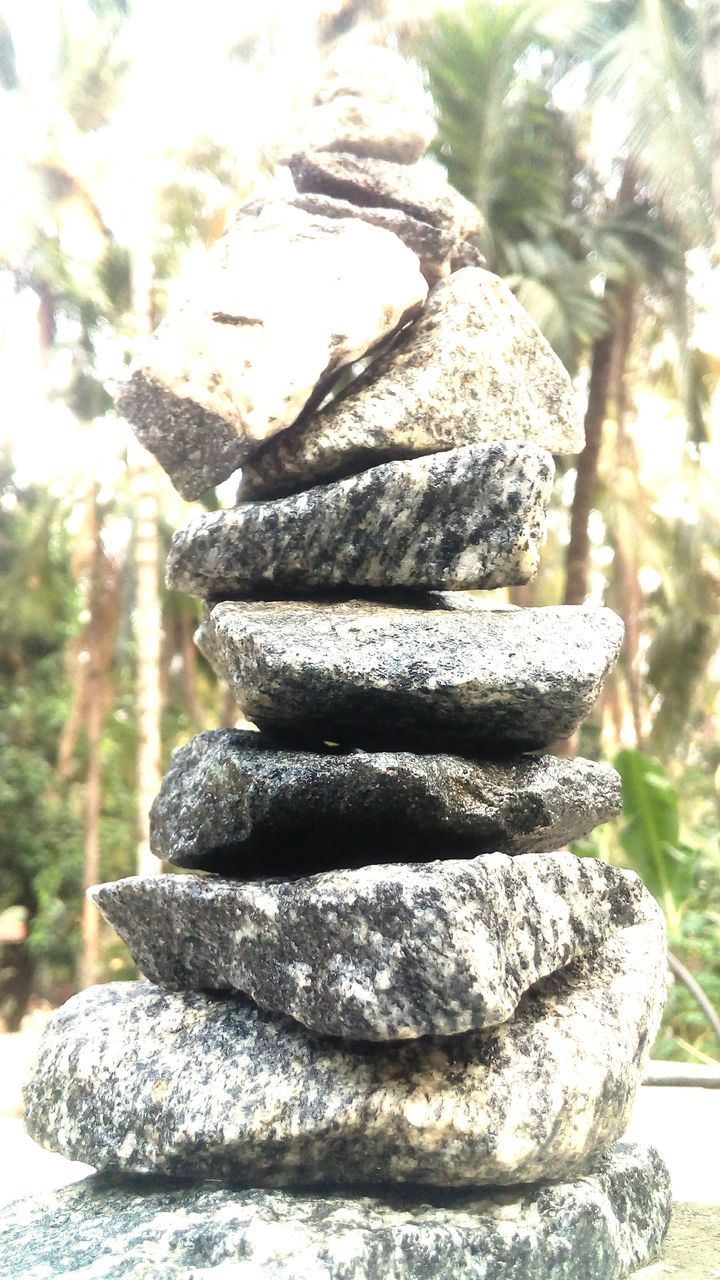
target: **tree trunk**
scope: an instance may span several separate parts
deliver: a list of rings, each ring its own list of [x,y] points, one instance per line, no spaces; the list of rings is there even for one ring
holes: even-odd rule
[[[83,883],[85,891],[101,879],[100,847],[100,824],[102,808],[102,738],[104,722],[112,701],[112,670],[119,617],[123,562],[110,562],[104,550],[97,513],[97,485],[92,492],[91,530],[93,535],[93,546],[88,593],[89,619],[84,633],[85,675],[82,692],[87,756],[84,810],[84,856]],[[85,894],[82,915],[82,949],[79,968],[79,981],[81,988],[92,985],[99,976],[100,917],[98,911]]]
[[[133,475],[136,583],[135,618],[136,656],[136,705],[138,730],[137,783],[137,821],[138,827],[137,870],[139,875],[157,874],[162,864],[151,854],[149,834],[149,812],[161,784],[161,700],[160,681],[162,624],[159,585],[158,499],[155,464],[149,454],[137,443],[130,453]],[[144,336],[153,328],[152,212],[143,206],[140,210],[132,256],[132,294],[133,326],[136,340]]]
[[[91,669],[88,673],[87,686],[87,717],[86,728],[87,750],[87,769],[85,785],[84,822],[84,858],[83,887],[85,891],[100,880],[100,820],[102,805],[102,782],[101,745],[104,716],[103,677],[97,653],[91,655]],[[83,898],[82,921],[82,948],[79,975],[80,989],[93,985],[99,975],[99,932],[100,916],[98,910],[85,893]]]
[[[589,519],[595,500],[603,427],[606,418],[612,366],[614,330],[596,340],[593,350],[585,422],[586,445],[578,459],[576,482],[571,515],[570,538],[566,555],[566,581],[564,604],[575,605],[584,603],[589,591],[590,552]]]
[[[564,602],[568,604],[583,604],[589,592],[590,560],[589,518],[596,496],[599,460],[612,376],[616,366],[618,343],[627,353],[632,317],[623,313],[622,296],[617,311],[611,306],[615,300],[609,287],[605,297],[614,314],[608,332],[595,341],[592,356],[585,420],[585,447],[579,457],[571,517],[570,538],[566,555],[566,582]],[[614,207],[619,210],[633,202],[636,188],[636,176],[632,160],[626,160]],[[629,281],[621,292],[632,294],[633,284]]]
[[[700,13],[703,37],[701,73],[706,106],[710,147],[710,160],[711,182],[714,211],[716,248],[720,247],[720,0],[701,0]]]
[[[627,428],[627,420],[632,407],[628,375],[636,313],[636,285],[630,281],[621,290],[617,324],[613,374],[617,429],[614,465],[615,487],[619,501],[611,535],[616,567],[616,584],[619,609],[625,628],[622,661],[626,679],[633,727],[634,745],[642,749],[644,736],[642,720],[640,658],[642,595],[639,583],[639,521],[642,508],[637,456]],[[606,688],[617,681],[617,675],[613,672]]]
[[[138,730],[137,782],[138,834],[137,871],[139,875],[158,874],[161,865],[150,851],[149,812],[161,784],[161,703],[160,684],[161,616],[159,588],[158,508],[154,466],[146,454],[136,462],[134,482],[135,552],[136,580],[135,623],[137,673],[136,699]]]

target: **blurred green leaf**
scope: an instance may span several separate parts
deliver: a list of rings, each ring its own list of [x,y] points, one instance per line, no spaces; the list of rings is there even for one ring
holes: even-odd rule
[[[623,820],[618,832],[620,845],[629,866],[639,874],[647,886],[663,907],[670,932],[677,933],[681,909],[691,893],[693,878],[692,854],[681,843],[677,792],[662,763],[636,750],[626,749],[617,754],[614,763],[622,779],[623,801]]]

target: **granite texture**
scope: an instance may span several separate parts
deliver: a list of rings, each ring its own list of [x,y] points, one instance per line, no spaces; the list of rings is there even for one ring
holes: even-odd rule
[[[405,861],[498,851],[513,853],[551,851],[583,835],[621,811],[620,777],[610,766],[576,758],[518,757],[504,761],[469,761],[457,756],[290,750],[264,734],[239,730],[217,730],[200,734],[175,754],[150,813],[150,842],[155,856],[183,867],[218,872],[247,879],[308,873],[381,861]]]
[[[279,202],[242,211],[227,233],[212,247],[189,287],[189,299],[178,303],[143,347],[130,378],[121,390],[118,407],[185,497],[194,498],[227,476],[267,437],[291,425],[306,406],[316,402],[337,371],[361,357],[418,312],[428,289],[415,255],[390,232],[357,219],[328,219]]]
[[[657,1255],[667,1230],[672,1206],[668,1172],[654,1149],[620,1142],[596,1162],[591,1172],[573,1181],[501,1191],[360,1190],[352,1197],[324,1189],[314,1194],[227,1188],[214,1184],[186,1185],[97,1175],[73,1186],[16,1202],[5,1209],[0,1229],[0,1280],[139,1280],[259,1280],[459,1280],[622,1280]]]
[[[322,195],[298,193],[288,198],[288,203],[309,213],[331,218],[357,217],[393,233],[418,257],[421,271],[428,283],[432,284],[464,266],[484,266],[485,260],[479,250],[469,241],[460,239],[449,232],[413,217],[397,209],[353,205],[348,201]]]
[[[362,158],[351,154],[314,151],[303,151],[287,160],[297,191],[343,199],[360,206],[398,209],[421,221],[445,230],[462,240],[469,239],[483,231],[483,218],[477,207],[451,187],[443,169],[434,162],[424,160],[412,165],[403,165],[380,159]]]
[[[474,859],[399,865],[378,865],[286,881],[239,882],[211,876],[168,875],[130,878],[94,887],[89,894],[128,947],[140,971],[151,981],[174,990],[234,991],[248,995],[262,1008],[290,1016],[317,1034],[375,1041],[410,1039],[432,1034],[449,1036],[506,1022],[529,987],[597,947],[614,931],[641,919],[646,892],[635,874],[566,853],[539,855],[488,854]]]
[[[506,610],[458,608],[458,596],[452,594],[449,610],[393,607],[358,600],[343,602],[220,602],[208,612],[196,639],[221,678],[230,684],[250,721],[310,741],[325,740],[354,747],[403,749],[413,747],[496,755],[503,752],[539,749],[571,733],[590,711],[619,652],[623,634],[622,622],[611,610],[573,606]]]
[[[499,444],[471,446],[409,461],[387,463],[346,479],[274,501],[247,503],[231,509],[198,515],[174,535],[167,565],[168,586],[206,598],[305,594],[338,588],[431,590],[489,588],[527,582],[537,570],[554,474],[552,457],[534,445]]]
[[[317,1037],[292,1021],[263,1011],[239,997],[216,997],[194,992],[168,992],[147,983],[108,983],[75,996],[50,1019],[24,1095],[28,1133],[42,1145],[101,1169],[244,1179],[256,1186],[310,1186],[331,1178],[338,1184],[394,1182],[457,1186],[505,1184],[570,1177],[624,1133],[664,1002],[666,963],[664,925],[658,905],[646,894],[647,921],[613,933],[607,941],[526,993],[511,1022],[458,1036],[379,1045]]]
[[[351,385],[343,397],[265,444],[243,470],[240,497],[274,496],[331,480],[394,458],[405,458],[492,440],[530,442],[560,454],[578,452],[584,447],[584,431],[568,374],[540,331],[501,279],[479,268],[467,267],[435,286],[419,319]]]

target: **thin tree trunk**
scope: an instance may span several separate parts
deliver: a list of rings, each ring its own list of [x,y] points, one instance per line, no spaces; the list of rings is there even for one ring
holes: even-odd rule
[[[112,699],[112,681],[111,677],[120,607],[120,590],[122,579],[122,564],[110,562],[104,551],[98,519],[95,488],[93,495],[93,526],[94,542],[88,596],[89,619],[85,632],[85,648],[86,658],[83,697],[87,755],[84,813],[84,857],[83,882],[85,891],[101,879],[100,847],[100,823],[102,808],[102,758],[101,754],[103,727]],[[85,895],[83,902],[82,921],[82,949],[79,968],[79,980],[81,988],[93,985],[99,974],[100,917],[96,908]]]
[[[714,208],[716,248],[720,246],[720,0],[701,0],[700,13],[703,36],[701,70],[707,114],[710,149],[711,185]]]
[[[151,806],[161,786],[161,703],[160,684],[161,616],[159,588],[158,509],[154,466],[146,456],[136,463],[134,480],[136,581],[135,624],[137,671],[136,700],[138,731],[137,786],[138,820],[137,870],[139,875],[157,874],[161,864],[152,854],[150,848],[149,815]]]
[[[564,604],[575,605],[584,603],[589,591],[590,554],[589,517],[595,501],[603,428],[606,417],[611,376],[614,339],[614,329],[595,341],[593,351],[585,423],[586,444],[578,459],[577,474],[571,514],[570,537],[566,555],[566,582]]]
[[[101,744],[104,715],[103,678],[95,655],[91,655],[94,670],[88,672],[87,691],[87,771],[85,785],[84,826],[84,863],[83,886],[85,891],[100,881],[100,820],[102,804],[102,783]],[[82,922],[82,946],[79,979],[81,989],[91,986],[97,979],[99,971],[99,911],[84,892]]]
[[[149,814],[152,803],[159,790],[161,781],[161,709],[160,672],[162,624],[159,585],[158,497],[155,465],[149,454],[138,444],[131,451],[133,473],[136,587],[135,612],[136,662],[136,706],[138,731],[137,782],[137,817],[138,829],[137,870],[140,875],[157,874],[162,866],[150,851]],[[132,256],[133,324],[136,340],[152,330],[153,263],[152,258],[152,216],[148,207],[144,218],[140,217]]]
[[[631,407],[631,397],[628,374],[636,314],[636,285],[631,281],[624,285],[620,293],[613,374],[617,429],[614,471],[617,491],[627,494],[629,473],[633,490],[634,503],[630,522],[624,521],[625,505],[621,499],[612,537],[615,560],[619,610],[625,626],[623,660],[632,720],[635,745],[642,748],[643,740],[640,673],[639,669],[642,597],[638,577],[638,524],[640,500],[637,457],[627,429],[627,422]],[[617,682],[617,675],[613,672],[607,687]]]
[[[184,703],[189,715],[196,725],[201,725],[203,721],[203,710],[198,691],[198,670],[197,651],[194,641],[194,635],[195,625],[193,617],[187,612],[183,611],[180,620],[180,634],[182,658],[182,672]]]
[[[608,402],[618,341],[623,335],[623,325],[628,319],[622,315],[622,305],[616,318],[606,334],[595,341],[592,355],[585,421],[585,447],[578,459],[576,483],[571,516],[570,538],[566,555],[566,583],[564,600],[566,604],[583,604],[589,592],[590,560],[589,517],[595,501],[604,423],[607,416]],[[636,176],[632,160],[626,160],[614,208],[618,210],[633,202],[636,186]],[[606,297],[609,305],[614,300],[608,290]]]

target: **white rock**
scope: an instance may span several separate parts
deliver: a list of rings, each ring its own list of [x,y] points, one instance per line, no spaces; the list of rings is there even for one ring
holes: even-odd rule
[[[198,272],[191,298],[177,306],[147,343],[117,402],[144,445],[154,453],[185,497],[195,497],[230,474],[264,439],[292,424],[311,399],[337,370],[359,358],[413,315],[423,303],[428,290],[416,256],[394,234],[357,219],[325,219],[284,204],[269,204],[259,211],[245,211],[209,253],[203,272]]]

